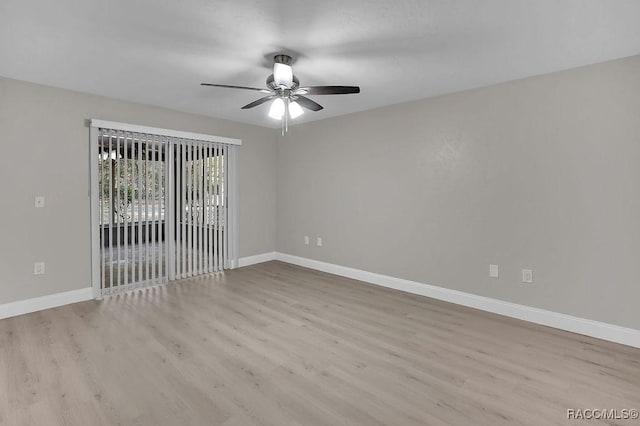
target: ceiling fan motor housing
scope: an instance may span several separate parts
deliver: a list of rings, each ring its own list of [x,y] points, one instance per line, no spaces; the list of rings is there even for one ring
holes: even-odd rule
[[[269,75],[269,76],[266,81],[266,86],[272,90],[276,91],[282,90],[275,82],[273,74]],[[290,89],[287,90],[292,91],[293,91],[297,89],[299,86],[299,82],[298,78],[294,75],[293,77],[293,81],[292,85]]]

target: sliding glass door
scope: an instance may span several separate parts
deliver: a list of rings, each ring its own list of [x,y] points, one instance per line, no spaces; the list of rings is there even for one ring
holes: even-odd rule
[[[109,294],[133,289],[138,286],[153,285],[166,282],[168,277],[167,270],[165,237],[167,233],[165,217],[166,205],[166,159],[167,145],[165,141],[153,136],[100,129],[98,137],[98,157],[91,160],[98,162],[98,187],[100,258],[100,275],[103,294]]]
[[[237,250],[235,226],[235,156],[236,144],[225,143],[228,139],[214,137],[93,120],[91,128],[92,269],[94,293],[98,297],[165,283],[171,280],[211,273],[236,266]]]
[[[218,271],[228,266],[228,243],[229,234],[227,230],[228,216],[227,202],[228,180],[226,174],[229,148],[222,144],[207,144],[191,141],[181,141],[175,147],[176,162],[175,176],[176,188],[175,217],[176,239],[175,274],[178,279]]]

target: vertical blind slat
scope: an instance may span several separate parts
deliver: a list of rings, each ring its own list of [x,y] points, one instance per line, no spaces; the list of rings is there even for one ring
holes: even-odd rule
[[[174,210],[174,229],[175,235],[168,237],[170,238],[174,238],[175,242],[175,257],[174,261],[175,265],[175,277],[176,279],[180,278],[180,273],[181,243],[180,245],[181,238],[180,231],[181,233],[180,222],[180,205],[181,200],[177,197],[175,192],[172,192],[174,202],[174,206],[170,207]],[[181,187],[181,173],[180,166],[177,160],[180,158],[181,141],[175,145],[174,150],[175,167],[173,171],[175,179],[174,188],[176,192]]]
[[[166,259],[167,263],[171,265],[167,275],[167,281],[176,280],[176,239],[175,206],[177,201],[175,197],[176,171],[175,165],[176,153],[176,143],[173,143],[169,137],[165,149],[165,160],[167,163],[166,167],[169,172],[166,177],[166,184],[169,197],[165,204],[165,212],[170,212],[169,216],[165,215],[165,221],[170,227],[165,231],[169,233],[165,235],[165,240],[170,242],[171,245],[168,249]]]
[[[197,148],[195,143],[191,143],[192,156],[191,169],[191,186],[192,202],[191,206],[192,210],[191,220],[192,220],[191,226],[192,238],[192,265],[191,263],[192,276],[197,275],[197,209],[196,204],[197,190],[196,192],[197,184],[197,168],[196,164],[197,158]]]
[[[113,183],[114,179],[113,174],[113,154],[112,137],[111,134],[108,138],[109,142],[109,207],[109,266],[110,270],[109,279],[109,289],[113,288],[113,224],[114,220],[113,205],[114,205],[113,198]],[[103,291],[105,290],[103,285]]]
[[[204,156],[202,150],[202,143],[198,143],[198,153],[200,157],[200,161],[198,164],[198,187],[199,191],[198,202],[200,206],[198,218],[198,233],[199,237],[198,242],[198,269],[202,275],[204,269],[203,265],[204,251],[204,233],[203,235],[205,210],[204,207],[204,198],[202,181],[204,178],[203,168],[204,160]]]
[[[186,185],[186,190],[185,194],[186,198],[185,210],[186,248],[186,276],[189,277],[192,275],[191,263],[192,265],[192,234],[191,230],[192,226],[192,190],[191,167],[192,158],[193,158],[190,144],[186,144],[186,151],[185,173]]]
[[[155,219],[156,215],[156,186],[155,188],[156,180],[156,151],[155,137],[151,137],[151,238],[150,242],[151,254],[151,284],[156,285],[156,256],[157,256],[155,243],[156,233],[156,223]]]
[[[209,173],[210,179],[210,183],[209,187],[210,191],[210,200],[209,223],[209,233],[210,257],[209,261],[210,265],[210,271],[215,273],[215,250],[214,246],[215,242],[215,169],[214,165],[215,159],[215,145],[210,145]]]
[[[143,282],[142,253],[141,247],[142,241],[142,202],[141,195],[143,192],[142,177],[143,173],[142,166],[142,158],[143,138],[141,134],[138,139],[137,154],[138,183],[137,186],[138,189],[137,194],[137,211],[138,215],[137,228],[137,245],[136,243],[138,262],[138,283]]]
[[[214,248],[214,271],[218,271],[218,266],[219,262],[218,255],[218,193],[218,169],[217,165],[218,161],[218,149],[217,145],[214,145],[214,155],[213,162],[215,182],[214,186],[213,201],[213,212],[214,220],[213,224],[214,238],[213,244]]]
[[[204,224],[205,242],[205,273],[210,273],[211,269],[209,265],[210,254],[209,245],[209,219],[210,199],[209,184],[210,180],[209,165],[210,147],[208,143],[205,147],[205,161],[203,165],[203,168],[205,176],[204,180],[205,194]]]
[[[129,157],[129,163],[128,168],[130,169],[129,186],[131,189],[131,199],[130,206],[131,212],[128,217],[129,229],[129,238],[130,268],[129,288],[134,289],[137,281],[135,259],[136,259],[135,246],[135,214],[136,192],[136,185],[135,154],[135,140],[136,135],[132,135],[129,144],[129,148],[130,152]]]
[[[200,273],[199,269],[200,253],[199,246],[200,242],[199,233],[200,212],[199,207],[200,203],[199,184],[199,162],[200,158],[199,145],[196,141],[194,144],[195,158],[193,170],[194,182],[194,192],[195,196],[194,209],[195,213],[194,222],[194,239],[195,243],[194,248],[195,252],[194,259],[194,275],[198,275]]]
[[[121,270],[120,266],[121,260],[121,246],[122,242],[121,229],[121,216],[120,212],[121,200],[121,187],[120,183],[121,169],[121,136],[119,133],[116,137],[117,154],[116,152],[117,159],[116,162],[116,204],[117,208],[115,213],[116,217],[116,225],[117,241],[116,239],[117,259],[116,265],[117,273],[117,289],[120,290],[121,280]]]
[[[164,277],[163,268],[163,263],[164,246],[162,237],[163,233],[162,208],[164,204],[163,189],[162,191],[163,184],[162,173],[163,169],[162,154],[163,154],[161,137],[157,137],[157,148],[156,173],[156,179],[153,186],[158,185],[159,194],[155,194],[157,198],[156,203],[156,238],[155,242],[157,249],[157,281],[162,282]]]
[[[128,151],[127,134],[124,134],[122,142],[123,144],[123,163],[124,169],[122,173],[123,175],[123,201],[121,205],[123,210],[122,217],[124,223],[123,236],[124,266],[123,276],[124,280],[124,289],[128,291],[128,274],[129,270],[128,265],[128,212],[128,190],[129,186],[128,181]]]
[[[174,258],[175,270],[175,279],[179,279],[181,270],[180,268],[181,264],[180,262],[181,254],[181,231],[180,220],[181,200],[179,195],[181,186],[181,176],[180,163],[181,141],[178,141],[173,148],[174,154],[173,153],[174,163],[173,175],[171,178],[175,180],[173,187],[173,204],[171,207],[174,215],[172,219],[173,221],[174,235],[170,237],[174,238],[175,254]]]
[[[191,167],[191,192],[192,200],[191,207],[192,211],[191,218],[191,230],[192,240],[191,249],[192,255],[191,272],[192,270],[191,276],[197,275],[196,263],[197,261],[197,238],[196,221],[197,217],[196,202],[196,194],[195,190],[197,182],[196,181],[196,153],[197,149],[193,142],[191,145],[192,158]]]
[[[160,145],[161,157],[160,167],[162,190],[160,221],[161,225],[160,244],[162,256],[160,260],[161,263],[160,272],[163,284],[165,282],[168,275],[168,269],[167,254],[168,250],[167,229],[167,220],[166,220],[168,212],[167,203],[168,199],[167,170],[167,143],[166,138],[162,137]]]
[[[182,272],[181,276],[183,279],[186,275],[186,248],[186,218],[185,214],[186,208],[186,146],[183,142],[182,149],[182,159],[181,168],[182,180],[181,201],[182,199],[181,208],[181,225],[182,229],[181,242],[183,248],[182,259],[181,258],[182,266]]]
[[[159,228],[158,246],[160,255],[159,260],[159,271],[160,283],[165,283],[168,272],[167,252],[168,246],[166,230],[167,222],[165,219],[168,213],[166,206],[168,195],[166,181],[168,172],[166,168],[168,165],[166,155],[166,149],[167,141],[165,136],[159,136],[159,143],[158,147],[159,151],[158,167],[160,192],[160,209],[158,214]]]
[[[149,195],[148,191],[149,185],[149,167],[150,145],[150,141],[148,136],[145,136],[145,147],[144,170],[144,184],[145,188],[144,195],[144,230],[145,228],[144,243],[139,246],[144,249],[145,269],[145,281],[150,281],[150,262],[149,245],[148,243],[151,230],[149,224]]]
[[[216,228],[215,230],[216,234],[216,271],[220,271],[220,253],[221,249],[220,238],[220,212],[221,214],[220,205],[220,156],[221,154],[219,145],[216,145],[216,202],[215,200],[216,206],[215,210],[216,220],[215,224]]]
[[[223,268],[228,268],[228,217],[227,213],[228,203],[227,204],[228,190],[227,168],[228,158],[228,147],[223,145],[223,158],[224,162],[223,171],[224,175],[223,176],[224,194],[223,198],[224,214],[224,218],[223,233],[224,239],[223,256],[224,260],[223,264]]]

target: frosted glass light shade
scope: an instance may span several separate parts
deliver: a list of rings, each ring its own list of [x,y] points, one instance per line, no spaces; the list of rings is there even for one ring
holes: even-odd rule
[[[282,98],[276,98],[272,103],[269,112],[268,116],[274,119],[281,120],[284,114],[285,110],[285,106],[284,102]]]
[[[292,67],[288,65],[280,63],[274,63],[274,81],[276,85],[281,86],[285,86],[290,89],[293,83],[293,78]]]
[[[298,117],[304,113],[304,111],[300,105],[297,102],[293,101],[289,103],[289,112],[291,119],[294,119]]]

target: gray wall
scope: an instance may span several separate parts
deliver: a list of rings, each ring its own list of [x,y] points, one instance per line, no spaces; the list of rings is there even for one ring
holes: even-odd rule
[[[293,127],[283,139],[272,130],[0,78],[0,304],[90,286],[88,130],[85,120],[95,118],[241,138],[239,173],[240,185],[240,256],[278,251],[639,329],[638,301],[640,294],[640,56],[625,59],[461,93],[399,105]],[[534,285],[520,283],[520,268],[534,268]],[[324,247],[304,246],[303,235],[323,236]],[[46,261],[47,275],[32,276],[33,261]],[[500,264],[500,279],[488,279],[488,263]],[[33,208],[34,195],[46,195],[46,209]]]
[[[82,288],[90,287],[90,261],[89,134],[86,119],[94,118],[239,138],[244,141],[239,153],[239,174],[240,256],[246,256],[274,251],[275,247],[275,195],[276,133],[263,128],[100,97],[0,78],[0,252],[0,304],[25,299]],[[46,274],[38,277],[32,274],[34,261],[46,261]],[[45,195],[46,208],[34,209],[35,195]]]
[[[278,226],[277,251],[555,311],[639,329],[640,271],[640,56],[621,60],[297,126],[278,142],[277,211]],[[303,235],[323,236],[324,247],[304,246]],[[534,269],[534,285],[521,283],[521,268]],[[500,279],[488,278],[488,264],[500,264]]]

